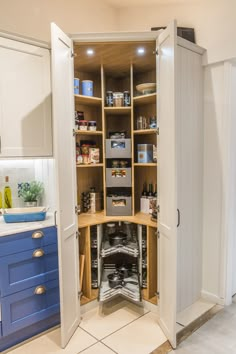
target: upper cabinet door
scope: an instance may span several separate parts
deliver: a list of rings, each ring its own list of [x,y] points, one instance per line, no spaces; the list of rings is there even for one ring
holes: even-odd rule
[[[0,56],[1,60],[0,71],[0,157],[31,157],[52,156],[52,136],[51,103],[50,66],[50,55],[49,50],[32,45],[0,37]]]
[[[57,218],[58,234],[59,268],[60,292],[61,318],[61,345],[64,348],[78,326],[80,317],[80,307],[78,295],[79,288],[78,283],[78,240],[76,236],[77,226],[77,214],[75,213],[76,199],[76,178],[75,137],[73,136],[74,120],[73,71],[72,41],[53,23],[51,29],[52,59],[52,77],[53,99],[54,144],[56,175]]]
[[[157,45],[158,49],[157,64],[158,114],[160,134],[158,141],[158,191],[160,210],[158,217],[158,227],[160,234],[159,248],[160,264],[159,280],[160,298],[160,325],[173,347],[176,347],[176,309],[177,287],[177,213],[176,154],[176,80],[175,76],[177,39],[177,34],[176,23],[172,22],[163,32],[158,38]]]

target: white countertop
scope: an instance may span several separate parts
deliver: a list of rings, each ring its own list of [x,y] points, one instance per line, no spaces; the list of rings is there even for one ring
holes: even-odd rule
[[[53,226],[55,225],[54,218],[54,214],[52,213],[47,213],[46,218],[44,221],[27,222],[15,223],[5,223],[3,216],[0,216],[0,237],[23,232]]]

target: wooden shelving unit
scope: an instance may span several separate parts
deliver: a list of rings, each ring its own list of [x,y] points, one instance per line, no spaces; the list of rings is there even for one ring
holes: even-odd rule
[[[121,53],[126,59],[130,56],[131,44],[124,44],[125,50],[122,44],[118,44],[118,52],[113,47],[114,43],[106,47],[109,52],[109,59],[104,51],[103,64],[99,63],[98,57],[94,58],[93,63],[87,64],[87,58],[81,57],[74,60],[78,65],[75,71],[75,77],[86,80],[93,80],[94,96],[75,95],[75,110],[83,111],[85,120],[95,120],[97,124],[97,131],[88,131],[75,130],[77,143],[91,141],[100,149],[100,164],[77,164],[77,177],[78,205],[80,202],[82,193],[87,193],[93,186],[97,192],[104,192],[104,210],[95,214],[81,213],[78,217],[79,228],[82,232],[82,240],[80,240],[80,246],[85,254],[85,260],[86,264],[83,285],[83,295],[81,299],[81,305],[98,298],[98,290],[92,288],[91,264],[90,233],[94,226],[111,222],[126,221],[138,225],[142,225],[147,228],[148,240],[148,266],[156,268],[148,271],[148,287],[143,292],[145,300],[155,303],[156,280],[151,279],[157,276],[157,256],[154,232],[157,228],[157,222],[151,220],[151,214],[140,213],[140,199],[144,182],[156,184],[157,174],[157,163],[137,163],[137,144],[156,144],[156,129],[150,129],[136,130],[136,119],[139,115],[149,117],[156,115],[156,104],[157,94],[137,95],[136,86],[144,82],[152,82],[156,81],[155,64],[155,58],[152,54],[155,44],[146,43],[150,50],[150,58],[136,58],[134,63],[130,64],[130,60],[115,60]],[[106,156],[106,141],[113,132],[125,131],[126,139],[131,139],[131,156],[127,157],[131,175],[132,183],[130,189],[132,209],[130,216],[107,216],[107,196],[109,191],[106,187],[106,167],[110,168],[111,163]],[[119,92],[130,91],[130,107],[109,107],[105,106],[106,91]],[[97,43],[97,48],[100,52],[99,56],[102,57],[102,50]]]

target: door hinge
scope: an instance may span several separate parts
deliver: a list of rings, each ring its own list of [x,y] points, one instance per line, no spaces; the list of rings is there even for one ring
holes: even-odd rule
[[[158,205],[157,208],[157,212],[160,213],[160,205]]]
[[[155,54],[158,55],[159,55],[158,49],[157,48]]]
[[[159,240],[160,237],[160,233],[161,232],[157,231],[157,236]]]
[[[80,205],[76,205],[75,208],[75,214],[79,215],[80,213]]]
[[[156,132],[159,137],[159,126],[156,131]]]
[[[76,133],[75,129],[73,129],[72,132],[73,137],[75,137]]]
[[[158,296],[159,300],[160,298],[160,292],[158,291],[154,293],[156,294],[154,295]]]
[[[77,54],[73,52],[75,51],[71,50],[71,58],[77,57]]]
[[[78,231],[76,231],[76,239],[78,239],[80,235],[80,232]]]
[[[78,298],[80,299],[83,294],[82,291],[79,291],[78,294]]]

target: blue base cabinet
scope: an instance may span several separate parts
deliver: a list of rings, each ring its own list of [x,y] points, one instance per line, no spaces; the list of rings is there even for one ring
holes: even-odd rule
[[[4,350],[15,344],[51,327],[54,326],[60,322],[60,309],[58,269],[57,235],[55,227],[49,227],[44,229],[0,237],[0,304],[1,308],[0,329],[0,351]]]

